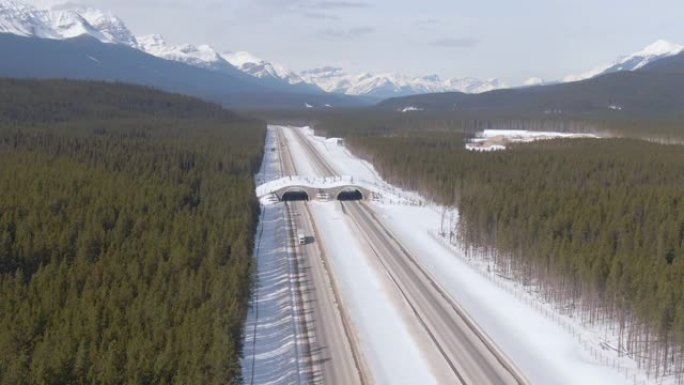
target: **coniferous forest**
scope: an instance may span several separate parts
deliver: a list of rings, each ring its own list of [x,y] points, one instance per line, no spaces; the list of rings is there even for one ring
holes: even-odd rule
[[[684,382],[684,154],[680,145],[662,145],[634,139],[556,140],[517,145],[505,151],[480,153],[464,150],[465,134],[445,131],[388,131],[356,131],[347,137],[347,142],[357,154],[369,160],[390,182],[418,191],[441,203],[458,208],[460,220],[451,231],[454,238],[460,240],[472,257],[494,259],[499,274],[516,280],[542,293],[545,300],[593,325],[604,326],[619,334],[619,351],[634,358],[653,375],[675,375],[680,383]]]
[[[186,97],[158,92],[147,88],[92,82],[0,80],[0,384],[222,384],[239,382],[240,337],[250,287],[251,251],[258,210],[252,177],[261,160],[265,126],[262,122],[245,120],[217,106]]]

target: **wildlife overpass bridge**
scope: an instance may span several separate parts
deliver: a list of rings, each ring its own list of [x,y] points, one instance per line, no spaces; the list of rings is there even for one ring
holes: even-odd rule
[[[353,177],[314,177],[288,176],[269,182],[263,184],[257,187],[256,191],[259,198],[273,197],[280,201],[323,200],[368,200],[380,198],[379,188],[371,183],[366,183],[362,181],[355,181]]]

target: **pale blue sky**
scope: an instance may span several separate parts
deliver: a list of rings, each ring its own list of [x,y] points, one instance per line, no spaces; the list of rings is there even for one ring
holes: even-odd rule
[[[160,33],[173,43],[209,43],[218,49],[245,50],[297,70],[326,65],[341,66],[350,71],[395,72],[419,75],[436,73],[444,77],[500,78],[514,85],[533,75],[552,80],[573,73],[584,71],[641,48],[660,38],[684,45],[684,0],[469,0],[157,0],[78,0],[82,3],[112,10],[121,17],[136,34]]]

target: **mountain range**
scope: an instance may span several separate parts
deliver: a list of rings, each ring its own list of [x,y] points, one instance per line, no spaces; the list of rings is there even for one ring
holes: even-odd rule
[[[635,71],[649,64],[658,60],[679,54],[684,52],[684,46],[672,43],[665,40],[658,40],[653,43],[631,54],[619,58],[612,63],[600,66],[583,73],[567,75],[561,80],[564,82],[578,81],[592,78],[596,76],[622,71]]]
[[[680,122],[684,119],[684,52],[645,62],[641,61],[630,70],[621,70],[603,73],[587,79],[538,87],[499,90],[478,94],[467,94],[458,92],[416,95],[389,99],[382,102],[381,107],[402,111],[453,111],[467,114],[471,116],[480,116],[530,119],[585,118],[602,121],[613,120],[630,123],[645,119],[652,122],[658,119],[663,121]],[[630,62],[630,66],[638,60],[627,60],[624,64]]]
[[[61,72],[49,68],[41,69],[38,63],[29,63],[35,72],[28,73],[18,58],[10,58],[11,51],[3,50],[9,62],[0,63],[1,76],[61,76],[83,78],[83,72],[101,80],[140,81],[146,84],[180,92],[192,89],[193,95],[213,98],[223,102],[230,99],[232,103],[250,102],[259,104],[260,95],[274,93],[282,96],[297,95],[284,103],[288,106],[325,106],[358,105],[393,97],[443,92],[481,93],[510,87],[499,79],[480,80],[472,78],[441,79],[438,75],[416,76],[388,73],[373,74],[369,73],[351,74],[338,67],[329,66],[297,72],[244,51],[219,51],[208,45],[169,44],[161,35],[136,36],[128,29],[123,21],[110,12],[83,6],[65,5],[40,10],[18,0],[0,0],[0,33],[23,37],[30,40],[12,40],[14,50],[31,47],[35,56],[19,55],[29,61],[41,55],[35,48],[53,46],[65,49],[73,39],[87,36],[104,45],[99,51],[120,51],[118,45],[138,52],[126,51],[126,56],[142,54],[187,65],[197,70],[215,72],[223,75],[209,87],[212,91],[201,95],[199,84],[190,85],[193,70],[184,69],[187,78],[175,78],[167,82],[154,67],[169,68],[167,64],[145,58],[146,67],[141,68],[115,60],[129,71],[140,71],[135,74],[121,70],[105,73],[98,77],[97,68],[72,74],[65,68]],[[614,72],[638,70],[652,62],[681,53],[683,46],[660,40],[636,52],[583,73],[569,75],[558,81],[547,82],[539,78],[530,78],[520,86],[527,87],[579,81]],[[74,57],[64,57],[78,69],[78,65],[88,67],[98,60],[101,67],[105,65],[100,58],[77,51],[85,46],[81,38],[68,50]],[[250,98],[227,97],[238,91],[251,94]],[[143,74],[148,73],[159,80],[144,82]],[[272,95],[268,95],[269,105],[280,104]],[[51,40],[53,44],[33,42],[35,38]],[[201,71],[200,78],[214,78],[217,74],[207,75]],[[163,87],[164,82],[176,85]],[[13,62],[16,68],[7,69]],[[57,40],[68,44],[55,44]],[[220,85],[226,89],[217,90]]]
[[[170,45],[161,35],[136,36],[128,29],[123,21],[110,12],[82,6],[64,5],[46,9],[38,9],[18,0],[0,0],[0,32],[22,36],[61,40],[87,35],[107,44],[118,44],[133,48],[163,59],[180,62],[205,69],[216,70],[237,77],[236,68],[243,73],[262,80],[261,84],[283,91],[292,91],[302,93],[333,93],[368,97],[378,99],[411,94],[431,92],[459,91],[473,93],[508,87],[498,79],[484,80],[469,78],[441,80],[437,75],[417,77],[389,73],[375,74],[348,74],[342,68],[324,67],[298,73],[276,63],[259,58],[246,51],[220,52],[207,45]]]
[[[38,9],[17,0],[0,0],[0,49],[4,53],[0,64],[0,76],[24,78],[66,78],[125,82],[146,85],[164,90],[192,95],[236,107],[303,108],[307,106],[349,106],[369,103],[363,99],[340,95],[329,94],[315,87],[295,87],[284,81],[257,78],[236,68],[210,47],[189,45],[171,46],[158,36],[135,37],[120,19],[110,12],[79,6],[62,6],[49,9]]]
[[[481,93],[499,89],[512,88],[506,83],[496,78],[483,80],[470,77],[449,79],[441,79],[437,74],[417,77],[390,73],[373,74],[369,73],[349,74],[339,67],[329,66],[302,71],[297,73],[279,65],[254,56],[246,52],[241,53],[224,55],[229,62],[249,74],[262,78],[271,78],[284,80],[292,84],[306,83],[314,85],[327,92],[351,95],[363,95],[382,99],[419,94],[449,92],[456,91],[471,94]],[[529,78],[518,87],[527,87],[585,80],[599,75],[622,71],[633,71],[660,59],[675,55],[684,51],[684,46],[661,40],[657,41],[631,54],[620,57],[608,64],[602,65],[583,73],[568,75],[559,80],[547,81],[538,77]]]

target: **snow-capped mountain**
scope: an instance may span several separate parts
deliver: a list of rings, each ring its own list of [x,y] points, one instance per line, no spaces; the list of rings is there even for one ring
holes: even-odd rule
[[[140,36],[136,38],[138,42],[140,49],[152,55],[169,60],[181,62],[199,67],[213,69],[227,62],[220,56],[218,52],[208,45],[204,45],[196,46],[191,44],[177,45],[169,45],[161,35],[153,34],[155,35]]]
[[[453,91],[476,93],[508,87],[497,79],[483,81],[472,78],[442,80],[436,75],[413,77],[392,73],[376,74],[365,73],[354,75],[346,73],[341,67],[322,67],[304,71],[297,73],[279,64],[262,59],[248,52],[225,52],[221,55],[237,68],[252,76],[263,79],[277,79],[293,85],[311,85],[330,93],[378,97],[390,97],[426,93]]]
[[[438,75],[421,76],[417,77],[391,73],[371,73],[351,74],[338,67],[324,67],[298,72],[290,70],[280,64],[260,58],[246,51],[220,52],[208,45],[174,45],[167,42],[159,35],[135,37],[122,21],[111,12],[70,4],[41,9],[17,0],[0,0],[0,33],[59,40],[83,36],[90,36],[104,43],[122,45],[143,51],[157,57],[223,73],[251,82],[255,81],[274,90],[304,93],[320,93],[324,91],[331,93],[382,98],[428,93],[457,91],[467,93],[479,93],[509,87],[498,79],[481,80],[468,77],[464,78],[442,79]],[[652,62],[684,52],[684,47],[661,39],[648,46],[606,65],[600,66],[584,73],[569,75],[563,78],[562,82],[577,81],[612,72],[637,70]],[[525,87],[553,84],[538,78],[530,78],[520,86]]]
[[[325,91],[335,93],[345,93],[347,89],[351,87],[352,81],[351,77],[342,70],[342,68],[336,67],[323,67],[304,71],[303,70],[300,74],[304,80],[309,83],[316,84]]]
[[[611,64],[603,65],[583,73],[568,75],[561,80],[564,82],[569,82],[582,80],[591,78],[599,75],[621,71],[632,71],[637,70],[654,61],[678,54],[684,52],[684,46],[672,43],[665,40],[658,40],[644,48],[629,55],[619,58]]]
[[[49,18],[44,10],[39,10],[24,3],[13,0],[0,0],[0,33],[8,33],[21,36],[32,36],[44,38],[60,38],[59,34],[51,24]]]
[[[98,32],[105,38],[100,41],[110,43],[123,44],[134,48],[138,47],[138,43],[134,35],[126,26],[123,21],[110,11],[104,11],[86,6],[72,5],[53,6],[52,11],[55,12],[62,10],[66,12],[72,12],[77,14],[83,18]]]
[[[152,35],[136,38],[120,19],[110,12],[82,6],[68,4],[53,7],[49,9],[38,9],[19,0],[0,0],[0,32],[27,37],[34,37],[61,40],[84,36],[90,36],[104,43],[118,44],[139,50],[162,59],[179,62],[196,67],[220,72],[250,83],[258,84],[280,92],[323,93],[317,86],[307,84],[295,74],[280,66],[252,57],[248,59],[245,53],[227,55],[232,60],[241,59],[241,70],[235,67],[213,48],[207,45],[195,45],[189,44],[175,45],[167,43],[161,35]]]
[[[529,87],[538,86],[546,84],[546,82],[543,78],[537,77],[530,77],[523,82],[523,86],[525,87]]]
[[[21,36],[54,39],[64,39],[87,35],[91,36],[105,43],[122,44],[136,48],[137,43],[133,35],[125,26],[123,22],[110,12],[102,11],[87,7],[66,5],[48,9],[39,9],[17,0],[0,0],[0,33],[8,33]]]
[[[137,37],[140,49],[149,54],[165,59],[180,62],[205,69],[209,69],[235,76],[254,80],[280,91],[287,90],[295,92],[306,92],[321,93],[322,89],[304,82],[299,76],[279,65],[270,63],[245,52],[230,52],[221,54],[209,45],[202,45],[196,46],[191,44],[177,45],[168,44],[161,35],[149,35]]]
[[[288,69],[281,65],[267,61],[245,51],[240,51],[236,52],[226,52],[222,53],[223,58],[225,59],[237,68],[250,75],[262,79],[266,78],[279,79],[285,81],[290,84],[296,85],[305,83],[305,81],[296,73]]]
[[[389,73],[379,74],[364,73],[359,75],[348,74],[339,67],[323,67],[305,71],[300,74],[306,81],[316,84],[325,91],[353,95],[359,95],[381,97],[390,97],[416,94],[455,91],[470,93],[476,93],[508,87],[497,79],[483,81],[473,78],[452,79],[442,80],[436,75],[417,77]]]
[[[0,32],[23,36],[53,39],[65,39],[88,35],[104,43],[119,44],[134,48],[163,59],[175,61],[206,69],[216,70],[240,77],[247,76],[261,80],[277,89],[285,89],[291,86],[300,92],[319,92],[323,90],[334,93],[380,97],[389,97],[425,93],[452,91],[474,93],[507,87],[496,79],[484,81],[471,78],[443,80],[436,76],[413,77],[397,74],[348,74],[338,68],[328,67],[296,73],[279,64],[262,59],[244,51],[220,53],[208,45],[171,45],[158,35],[135,37],[120,19],[110,12],[77,5],[63,5],[42,10],[17,0],[0,0]]]

